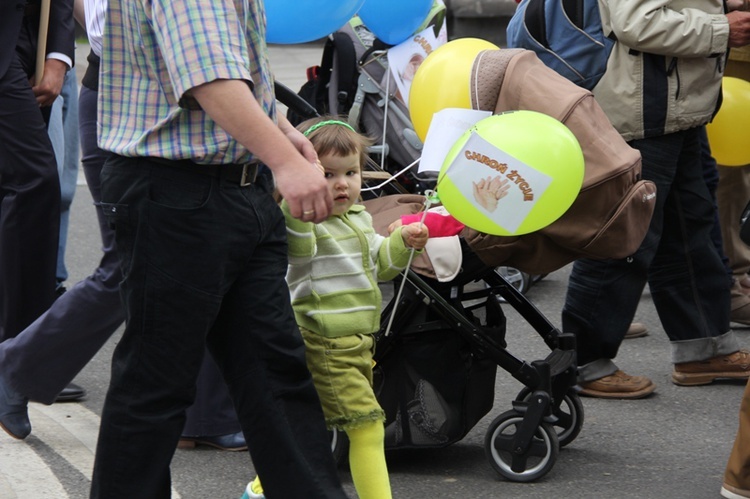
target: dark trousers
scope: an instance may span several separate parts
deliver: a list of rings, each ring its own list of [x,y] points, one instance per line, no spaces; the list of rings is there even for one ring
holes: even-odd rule
[[[205,355],[200,370],[196,385],[196,394],[193,405],[187,409],[185,425],[182,433],[182,437],[208,437],[232,434],[242,431],[235,409],[225,381],[211,355]]]
[[[114,225],[124,278],[122,288],[127,317],[125,332],[114,353],[111,382],[103,410],[90,495],[95,498],[170,498],[170,462],[185,422],[185,410],[195,397],[195,383],[207,344],[228,385],[255,465],[269,498],[345,498],[338,479],[319,402],[305,361],[303,341],[293,318],[285,276],[287,264],[286,231],[283,216],[273,200],[270,175],[264,174],[252,186],[241,188],[236,182],[140,158],[111,157],[103,169],[102,199],[105,213]]]
[[[577,260],[573,266],[562,316],[563,330],[577,334],[578,364],[584,365],[599,359],[614,359],[636,309],[646,281],[663,327],[672,342],[716,337],[729,331],[729,280],[716,247],[710,237],[715,218],[713,201],[706,185],[700,153],[700,128],[685,131],[654,138],[632,141],[631,146],[641,151],[643,163],[642,178],[654,181],[657,187],[656,207],[645,239],[634,256],[621,260]]]
[[[55,278],[59,230],[60,190],[55,158],[43,118],[19,61],[17,57],[0,80],[0,342],[15,336],[47,309],[54,300]]]
[[[123,322],[124,312],[120,299],[119,286],[121,272],[115,246],[114,233],[104,219],[101,207],[100,171],[108,154],[97,146],[96,136],[97,92],[82,86],[79,101],[79,113],[83,168],[96,210],[101,238],[103,254],[98,266],[93,273],[81,281],[55,301],[49,309],[17,336],[0,344],[0,364],[5,379],[19,392],[33,400],[49,404],[53,402],[58,394],[90,360]]]

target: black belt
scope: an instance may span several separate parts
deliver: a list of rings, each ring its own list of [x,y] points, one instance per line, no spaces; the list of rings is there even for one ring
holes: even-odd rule
[[[200,174],[222,179],[231,183],[235,183],[242,187],[246,187],[254,184],[258,179],[263,167],[260,163],[256,162],[240,164],[204,165],[188,160],[169,160],[161,158],[148,158],[151,160],[165,165]]]

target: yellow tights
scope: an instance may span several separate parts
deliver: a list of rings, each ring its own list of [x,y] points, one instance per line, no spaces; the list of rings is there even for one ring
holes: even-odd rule
[[[358,428],[345,430],[350,441],[349,460],[350,469],[355,488],[360,499],[392,499],[390,484],[384,452],[384,428],[383,423],[378,421]],[[262,494],[262,487],[258,476],[251,484],[251,489],[257,494]]]

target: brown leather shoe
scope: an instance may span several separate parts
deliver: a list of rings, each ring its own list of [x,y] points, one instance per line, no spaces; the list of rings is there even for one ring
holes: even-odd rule
[[[600,398],[623,399],[634,399],[643,398],[653,393],[655,389],[655,385],[649,378],[642,376],[631,376],[619,370],[611,375],[589,382],[580,383],[581,390],[578,395]]]
[[[692,386],[709,384],[716,380],[721,378],[740,379],[747,379],[750,375],[750,352],[746,350],[742,349],[734,353],[711,358],[707,360],[675,364],[672,376],[673,383],[682,386]]]
[[[721,496],[725,498],[732,499],[739,499],[750,498],[750,490],[738,488],[731,485],[726,482],[725,481],[721,489]]]
[[[633,322],[630,326],[623,339],[630,339],[642,337],[648,335],[648,330],[646,326],[641,323]]]

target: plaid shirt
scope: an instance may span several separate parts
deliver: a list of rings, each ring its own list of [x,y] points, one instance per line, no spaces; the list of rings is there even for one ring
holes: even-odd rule
[[[273,92],[273,81],[266,54],[265,33],[265,13],[261,2],[253,0],[110,0],[105,23],[98,103],[99,144],[103,149],[131,157],[159,157],[171,159],[189,159],[202,164],[245,163],[253,157],[246,148],[234,140],[204,113],[189,92],[194,87],[219,79],[239,79],[247,81],[264,111],[274,119],[276,110]]]

